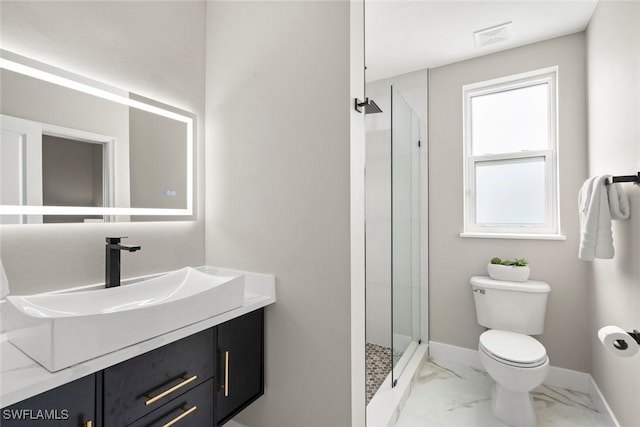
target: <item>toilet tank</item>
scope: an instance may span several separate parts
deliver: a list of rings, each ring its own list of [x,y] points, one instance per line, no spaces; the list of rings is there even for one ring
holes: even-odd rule
[[[547,298],[551,287],[546,283],[538,281],[517,282],[497,281],[485,276],[473,276],[470,281],[474,294],[474,299],[478,323],[488,328],[516,332],[528,335],[538,335],[543,333]]]

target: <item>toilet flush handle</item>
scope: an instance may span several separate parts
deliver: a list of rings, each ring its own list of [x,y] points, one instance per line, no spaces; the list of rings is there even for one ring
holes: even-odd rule
[[[473,291],[474,293],[478,293],[482,295],[486,294],[485,293],[485,290],[483,289],[478,288],[474,288]]]

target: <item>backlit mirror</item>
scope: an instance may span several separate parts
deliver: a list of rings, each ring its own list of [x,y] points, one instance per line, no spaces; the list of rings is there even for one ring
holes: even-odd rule
[[[0,224],[64,222],[96,222],[158,220],[190,220],[193,212],[193,161],[194,115],[137,95],[4,51],[0,51]]]

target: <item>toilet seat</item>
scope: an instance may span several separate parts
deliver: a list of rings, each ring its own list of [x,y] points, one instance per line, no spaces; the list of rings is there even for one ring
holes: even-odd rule
[[[537,367],[543,365],[547,360],[546,348],[538,341],[527,335],[508,331],[496,330],[489,330],[480,335],[480,349],[490,357],[495,360],[504,364],[516,367],[527,368]]]

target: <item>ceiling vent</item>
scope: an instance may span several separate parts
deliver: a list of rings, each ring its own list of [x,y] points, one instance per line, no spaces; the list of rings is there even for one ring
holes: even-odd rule
[[[474,32],[474,36],[475,44],[476,48],[480,48],[489,45],[505,41],[509,38],[512,22],[509,22]]]

